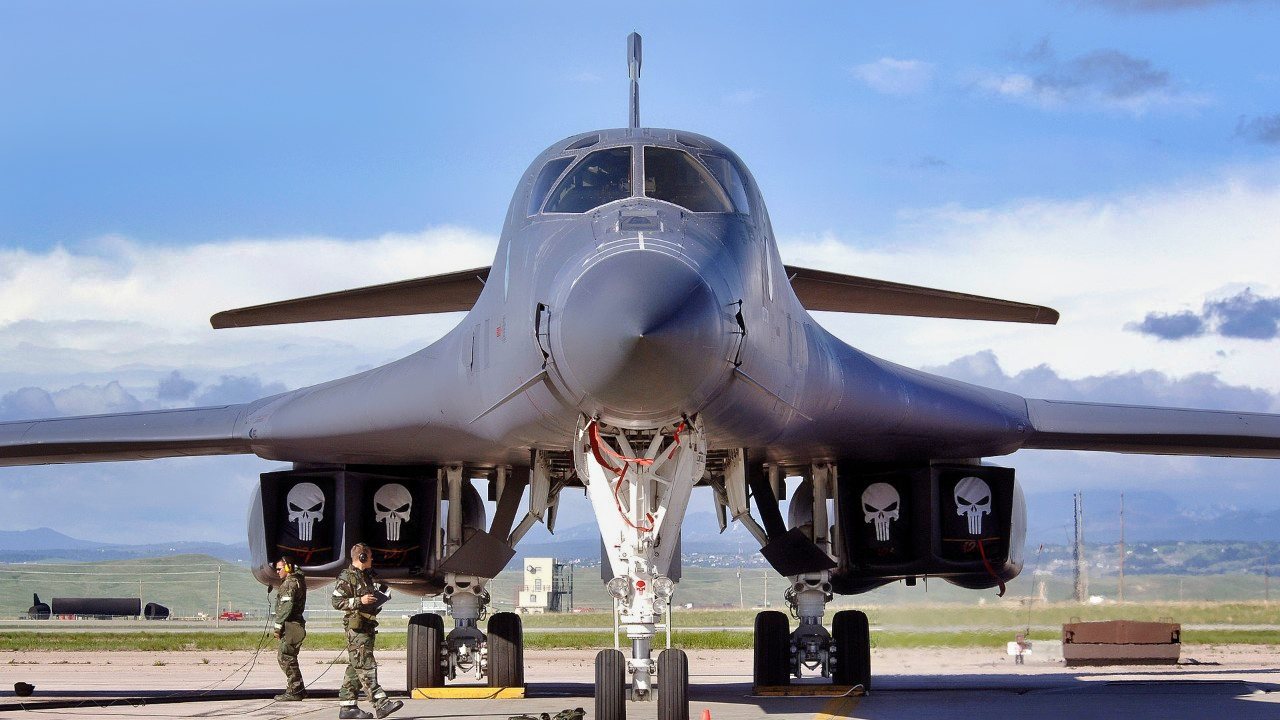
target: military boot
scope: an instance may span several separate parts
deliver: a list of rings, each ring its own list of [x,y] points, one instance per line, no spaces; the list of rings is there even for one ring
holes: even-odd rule
[[[398,700],[387,700],[375,708],[376,718],[383,718],[397,711],[403,707],[403,702]]]
[[[368,720],[374,717],[371,713],[362,710],[356,705],[341,707],[338,718],[341,720]]]
[[[284,702],[301,701],[307,699],[307,694],[305,690],[298,692],[286,692],[275,696],[273,700],[280,702]]]

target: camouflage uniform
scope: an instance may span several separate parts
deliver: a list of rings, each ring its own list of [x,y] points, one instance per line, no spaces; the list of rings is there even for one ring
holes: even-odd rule
[[[376,662],[374,656],[377,621],[375,616],[380,609],[360,605],[360,596],[376,592],[371,573],[348,566],[338,577],[332,599],[332,608],[345,611],[344,622],[349,658],[344,680],[339,693],[340,706],[345,707],[355,707],[359,690],[362,686],[377,709],[387,703],[387,695],[378,683]]]
[[[279,637],[278,661],[287,681],[285,691],[286,695],[305,696],[305,687],[298,663],[298,655],[306,635],[304,613],[306,598],[305,576],[296,569],[285,577],[278,591],[274,616],[274,629]]]

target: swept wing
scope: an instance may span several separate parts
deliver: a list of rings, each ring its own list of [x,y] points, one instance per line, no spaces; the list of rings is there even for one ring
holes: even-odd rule
[[[1029,448],[1104,451],[1128,453],[1238,457],[1280,458],[1280,415],[1268,414],[1029,399],[1026,403],[1032,432],[1022,447]]]

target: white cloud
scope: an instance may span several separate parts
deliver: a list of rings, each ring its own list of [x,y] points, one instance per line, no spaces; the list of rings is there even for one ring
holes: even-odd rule
[[[906,60],[889,57],[885,57],[873,62],[860,65],[850,69],[854,76],[873,89],[882,93],[894,95],[910,95],[919,93],[928,88],[933,76],[933,65],[920,60]]]
[[[1260,294],[1275,295],[1278,289],[1274,268],[1280,267],[1280,165],[1229,170],[1194,184],[1171,184],[1117,197],[1065,201],[1025,200],[994,208],[940,207],[906,215],[892,237],[877,239],[874,247],[854,245],[833,236],[783,238],[784,260],[800,265],[1052,306],[1063,313],[1058,326],[825,314],[819,320],[857,347],[909,366],[939,366],[965,355],[991,349],[1012,373],[1046,363],[1066,378],[1138,370],[1158,370],[1176,378],[1199,372],[1217,372],[1224,382],[1280,391],[1274,368],[1280,357],[1280,344],[1209,336],[1172,344],[1124,330],[1125,323],[1142,320],[1149,311],[1175,311],[1248,286]]]
[[[184,247],[145,245],[118,237],[103,238],[85,249],[56,248],[43,254],[18,249],[0,252],[0,393],[26,385],[58,388],[69,381],[103,383],[119,379],[132,393],[155,393],[159,379],[178,369],[195,381],[214,383],[222,375],[260,375],[262,380],[297,387],[352,372],[357,365],[375,365],[424,346],[456,324],[457,316],[425,316],[213,331],[207,318],[219,310],[490,264],[496,238],[467,230],[444,227],[413,234],[393,234],[357,240],[311,237],[275,239],[238,239]]]

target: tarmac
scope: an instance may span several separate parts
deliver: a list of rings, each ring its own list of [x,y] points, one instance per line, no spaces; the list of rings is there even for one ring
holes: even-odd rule
[[[1186,646],[1179,666],[1065,668],[1050,648],[1019,666],[997,649],[878,649],[873,652],[873,689],[863,697],[754,697],[750,681],[750,651],[691,651],[690,716],[698,720],[706,709],[714,720],[873,718],[1123,718],[1127,720],[1193,718],[1227,719],[1280,718],[1280,648],[1273,646]],[[251,652],[0,652],[0,716],[57,719],[95,717],[200,718],[241,717],[272,719],[337,717],[336,693],[346,666],[332,663],[341,653],[305,651],[300,660],[313,697],[305,702],[278,703],[271,701],[283,678],[270,648],[255,658]],[[593,651],[526,651],[527,698],[507,700],[406,700],[405,708],[391,717],[492,720],[583,707],[591,719]],[[404,696],[406,674],[402,651],[379,653],[380,679],[389,693]],[[631,720],[657,718],[655,703],[628,703]],[[16,698],[11,687],[20,680],[37,686],[30,698]]]

